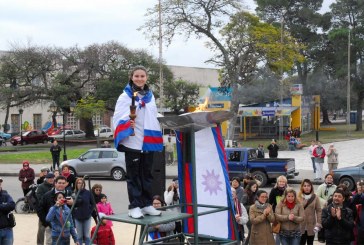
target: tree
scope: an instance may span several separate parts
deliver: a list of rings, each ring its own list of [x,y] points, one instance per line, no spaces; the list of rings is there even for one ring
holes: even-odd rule
[[[165,97],[165,107],[173,110],[175,114],[180,114],[181,110],[187,113],[187,108],[190,106],[196,105],[199,97],[199,87],[197,84],[186,81],[180,79],[180,80],[173,81],[164,85]]]
[[[77,103],[74,113],[76,117],[76,118],[83,119],[86,121],[91,121],[91,123],[87,123],[86,126],[92,126],[92,128],[86,128],[85,133],[86,131],[86,137],[95,137],[93,128],[92,123],[92,118],[97,115],[102,115],[105,111],[105,102],[101,100],[97,100],[93,97],[92,96],[88,96],[85,98],[81,98]]]
[[[245,30],[249,29],[248,19],[253,20],[248,15],[240,12],[241,8],[240,1],[234,0],[208,0],[184,1],[164,0],[161,5],[161,9],[163,18],[162,23],[164,32],[163,36],[167,43],[171,42],[175,34],[185,34],[187,38],[194,34],[197,38],[206,37],[209,41],[209,47],[218,54],[209,61],[219,65],[223,70],[221,74],[221,87],[232,87],[232,102],[231,111],[237,111],[238,107],[238,98],[237,93],[239,84],[241,85],[250,82],[256,68],[259,57],[256,48],[253,44],[253,39],[248,36]],[[156,36],[152,34],[157,32],[154,30],[158,30],[159,24],[158,20],[159,6],[156,6],[148,10],[147,15],[149,18],[143,27],[146,33],[151,33],[150,38],[155,40]],[[233,129],[236,120],[232,118],[229,131]],[[231,17],[231,25],[226,25],[226,20]],[[242,19],[248,21],[240,22]],[[221,29],[225,26],[224,30]]]

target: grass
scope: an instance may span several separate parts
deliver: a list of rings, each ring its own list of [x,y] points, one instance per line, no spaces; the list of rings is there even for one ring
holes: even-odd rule
[[[0,164],[20,163],[24,160],[28,160],[29,162],[33,164],[37,164],[52,163],[52,158],[48,148],[46,149],[48,150],[38,150],[22,152],[10,152],[6,154],[2,153],[0,155]],[[89,148],[68,148],[66,152],[67,154],[67,158],[70,159],[76,158],[89,149],[91,149],[91,147]],[[62,158],[63,152],[61,152],[61,160]]]

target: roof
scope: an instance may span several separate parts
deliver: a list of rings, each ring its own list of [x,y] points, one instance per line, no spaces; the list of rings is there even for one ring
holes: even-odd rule
[[[298,107],[286,106],[284,107],[240,107],[238,111],[238,115],[240,116],[249,117],[253,117],[258,116],[256,117],[267,116],[290,116],[292,112],[298,109]]]

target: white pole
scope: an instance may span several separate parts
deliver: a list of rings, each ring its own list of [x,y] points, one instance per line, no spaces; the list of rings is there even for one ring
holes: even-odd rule
[[[350,27],[349,25],[348,40],[348,71],[347,92],[347,136],[350,136],[350,110],[351,112],[350,105],[350,73],[351,75],[350,68],[350,64],[351,42],[351,32]]]

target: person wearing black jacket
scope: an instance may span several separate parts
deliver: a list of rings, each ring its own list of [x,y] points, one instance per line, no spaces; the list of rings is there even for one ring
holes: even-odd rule
[[[322,225],[325,229],[325,237],[327,245],[349,245],[351,241],[351,233],[354,227],[354,221],[352,211],[344,206],[344,200],[345,200],[343,191],[339,189],[336,189],[333,195],[333,202],[323,209],[322,214]]]
[[[279,147],[276,143],[276,142],[273,138],[271,143],[267,148],[269,151],[269,158],[276,158],[278,157],[278,153]]]
[[[56,168],[57,165],[57,169],[59,169],[60,155],[60,153],[62,149],[58,144],[59,143],[55,140],[54,139],[52,146],[50,147],[50,151],[52,156],[53,164],[53,172]]]
[[[65,177],[60,175],[61,176],[56,177],[54,184],[54,189],[53,187],[50,191],[46,192],[40,201],[40,203],[38,207],[37,214],[43,226],[47,227],[46,228],[45,230],[46,244],[52,244],[51,230],[51,226],[49,222],[46,221],[46,217],[51,207],[55,205],[55,197],[56,193],[60,192],[64,193],[66,197],[66,202],[69,207],[71,207],[73,203],[73,199],[71,198],[67,198],[72,196],[72,191],[67,190],[66,188],[67,182]]]
[[[13,227],[12,223],[9,219],[9,213],[15,209],[15,203],[10,195],[4,190],[2,190],[2,183],[3,181],[0,177],[0,244],[8,245],[13,244],[13,231],[12,227]]]

